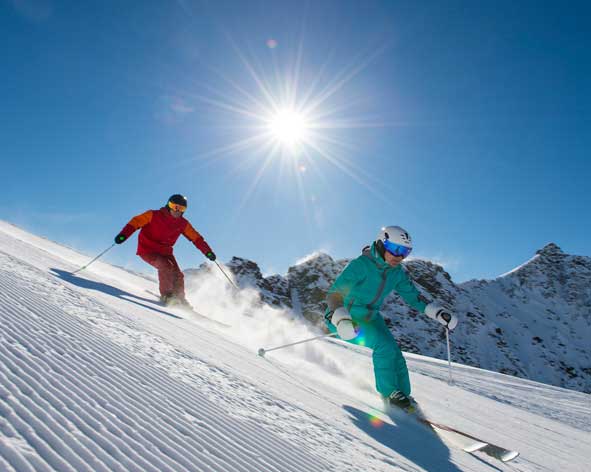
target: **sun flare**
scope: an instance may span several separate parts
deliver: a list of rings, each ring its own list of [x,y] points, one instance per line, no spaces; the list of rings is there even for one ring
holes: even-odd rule
[[[232,172],[255,169],[241,206],[262,186],[264,177],[272,176],[281,189],[292,190],[290,179],[296,185],[304,205],[317,200],[308,194],[307,183],[319,177],[326,180],[332,169],[347,175],[379,198],[384,199],[384,192],[379,187],[384,183],[364,167],[354,155],[358,145],[353,133],[359,129],[392,126],[388,123],[369,118],[365,110],[365,100],[346,92],[348,84],[378,56],[384,51],[381,46],[366,54],[361,54],[332,73],[330,60],[313,69],[303,67],[304,56],[303,39],[297,44],[291,54],[285,48],[281,54],[276,51],[277,42],[267,44],[269,50],[275,50],[272,56],[267,58],[249,54],[230,38],[233,48],[246,73],[238,80],[234,75],[217,71],[219,79],[215,84],[203,85],[203,91],[186,95],[201,102],[211,111],[212,122],[219,119],[219,130],[226,133],[219,146],[200,153],[198,159],[205,162],[240,156],[233,166]]]
[[[268,129],[273,139],[281,145],[291,147],[297,146],[304,143],[308,137],[310,125],[309,121],[305,115],[293,109],[285,108],[278,111],[269,118],[267,123]]]

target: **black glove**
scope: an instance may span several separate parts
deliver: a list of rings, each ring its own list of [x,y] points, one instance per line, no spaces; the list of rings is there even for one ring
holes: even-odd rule
[[[213,251],[208,251],[205,256],[209,259],[209,260],[214,261],[216,260],[216,256],[214,252],[213,254]]]
[[[439,315],[448,325],[450,321],[451,321],[452,317],[450,313],[447,312],[442,310],[439,314]]]
[[[116,244],[120,244],[127,240],[126,239],[128,238],[123,234],[118,234],[115,238],[114,240]]]
[[[453,330],[457,326],[458,322],[457,318],[455,316],[444,309],[438,311],[436,319],[442,324],[448,328],[448,329]]]
[[[452,331],[457,325],[458,321],[457,317],[436,303],[429,303],[425,309],[425,314],[431,318],[434,319]]]

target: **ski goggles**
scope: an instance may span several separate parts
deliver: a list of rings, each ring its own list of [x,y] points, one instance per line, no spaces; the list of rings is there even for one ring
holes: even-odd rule
[[[185,212],[187,207],[182,205],[170,202],[168,202],[168,206],[172,211],[179,212]]]
[[[394,243],[386,239],[383,242],[385,249],[391,254],[396,257],[401,257],[405,258],[411,253],[412,249],[408,247]]]

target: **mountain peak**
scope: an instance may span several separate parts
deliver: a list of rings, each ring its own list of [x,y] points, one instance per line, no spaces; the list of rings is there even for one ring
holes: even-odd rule
[[[334,261],[332,257],[324,252],[316,251],[302,258],[296,262],[295,267],[305,265],[309,265],[313,263],[316,264],[332,264]]]
[[[564,253],[559,246],[554,243],[550,243],[546,244],[543,248],[537,251],[536,253],[540,255],[563,255]]]

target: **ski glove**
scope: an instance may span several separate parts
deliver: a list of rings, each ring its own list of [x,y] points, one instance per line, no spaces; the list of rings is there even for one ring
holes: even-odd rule
[[[457,326],[458,322],[457,317],[452,314],[448,311],[435,303],[431,303],[426,306],[425,310],[425,314],[431,318],[439,322],[450,330],[453,330]]]
[[[353,339],[358,336],[354,326],[350,315],[347,310],[343,307],[338,307],[334,312],[331,318],[331,323],[336,327],[339,337],[345,341]]]
[[[213,251],[208,251],[205,256],[209,259],[209,260],[214,261],[216,260],[216,256],[214,252],[213,254]]]
[[[114,240],[116,244],[120,244],[127,240],[126,239],[128,237],[121,233],[116,236]]]

